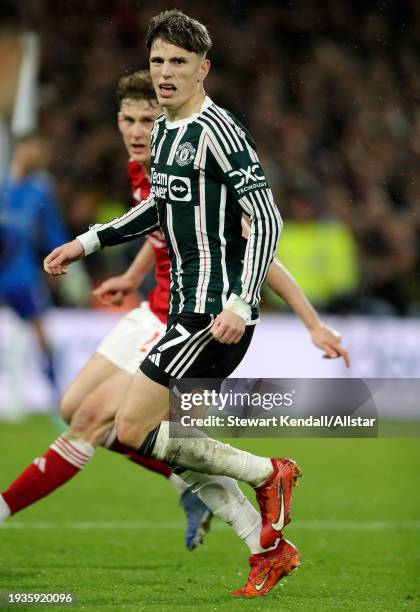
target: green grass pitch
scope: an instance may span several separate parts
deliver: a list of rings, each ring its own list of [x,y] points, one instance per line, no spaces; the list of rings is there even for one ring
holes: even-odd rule
[[[39,606],[18,609],[132,610],[136,611],[211,610],[316,611],[332,610],[363,612],[383,610],[389,612],[420,609],[420,455],[418,439],[320,439],[236,440],[235,444],[258,454],[293,456],[304,470],[304,476],[294,493],[293,520],[285,535],[300,548],[303,560],[302,567],[264,598],[249,600],[231,599],[229,592],[245,583],[248,570],[246,547],[216,519],[204,546],[190,553],[184,547],[184,521],[175,490],[161,477],[138,467],[118,456],[100,449],[83,473],[48,498],[20,513],[0,527],[0,592],[74,592],[77,599],[75,607]],[[47,417],[32,417],[17,425],[0,424],[1,471],[0,489],[4,488],[37,456],[42,454],[58,433]]]

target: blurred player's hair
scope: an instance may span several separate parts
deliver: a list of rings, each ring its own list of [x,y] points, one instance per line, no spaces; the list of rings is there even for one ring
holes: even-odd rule
[[[154,90],[149,70],[139,70],[129,75],[122,77],[119,81],[116,93],[119,108],[124,99],[141,100],[145,100],[150,102],[154,101],[157,103],[155,90]]]
[[[177,9],[162,12],[151,19],[146,37],[146,47],[150,50],[155,39],[160,38],[166,42],[191,52],[205,55],[212,45],[212,41],[206,27],[198,21],[186,15]]]

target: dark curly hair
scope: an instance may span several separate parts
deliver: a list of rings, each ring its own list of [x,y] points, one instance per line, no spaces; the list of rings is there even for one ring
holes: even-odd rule
[[[156,101],[156,94],[152,82],[149,70],[140,70],[119,79],[116,95],[119,107],[124,99],[142,100],[151,101],[149,102]]]
[[[146,46],[150,50],[155,39],[159,38],[182,49],[199,54],[206,54],[212,45],[212,41],[206,27],[198,21],[186,15],[177,9],[162,12],[151,19],[146,38]]]

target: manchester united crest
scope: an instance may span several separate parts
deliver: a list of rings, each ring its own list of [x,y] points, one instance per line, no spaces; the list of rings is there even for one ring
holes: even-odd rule
[[[195,148],[193,146],[190,142],[183,142],[178,148],[175,154],[175,159],[178,165],[183,166],[190,164],[194,159],[196,152]]]

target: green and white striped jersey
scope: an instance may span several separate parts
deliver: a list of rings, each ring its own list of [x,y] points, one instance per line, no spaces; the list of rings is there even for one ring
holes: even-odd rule
[[[121,243],[151,232],[160,226],[166,236],[171,262],[171,284],[170,313],[175,314],[183,311],[214,314],[221,312],[230,294],[237,294],[252,307],[252,319],[257,318],[261,287],[274,254],[281,227],[281,219],[265,176],[258,159],[253,139],[236,118],[206,97],[199,113],[175,122],[168,122],[163,115],[156,120],[152,135],[151,194],[147,199],[124,215],[105,224],[93,227],[101,247]],[[249,240],[242,238],[241,218],[244,212],[251,220]]]

